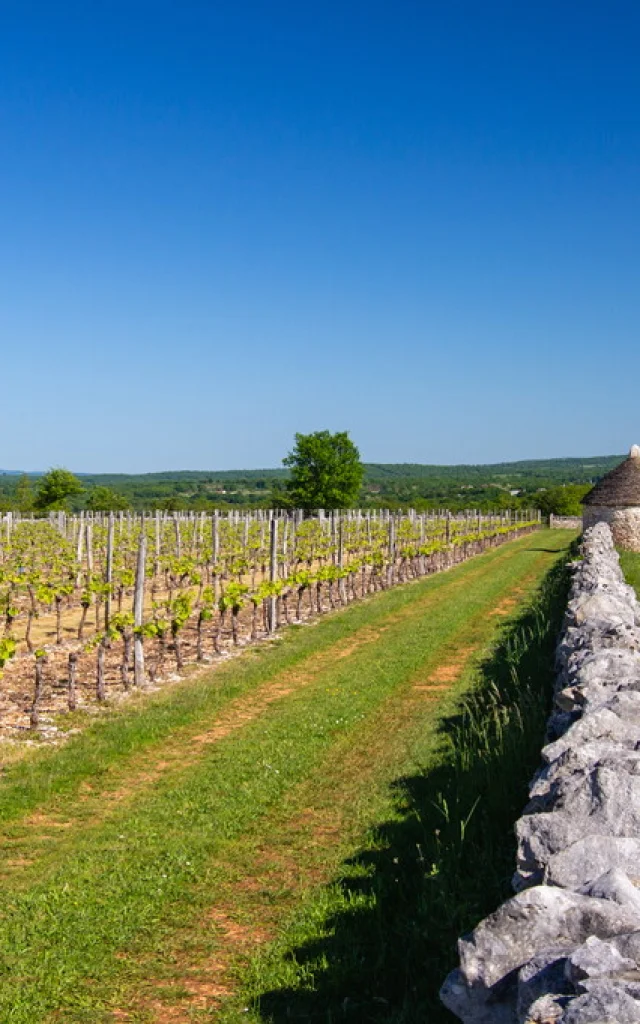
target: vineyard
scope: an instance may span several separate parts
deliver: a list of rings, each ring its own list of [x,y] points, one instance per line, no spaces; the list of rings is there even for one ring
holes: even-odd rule
[[[538,513],[397,514],[355,511],[307,516],[302,512],[278,513],[259,510],[251,513],[80,514],[51,513],[47,519],[22,518],[7,512],[0,522],[0,613],[5,620],[0,645],[0,729],[5,737],[28,730],[55,734],[52,716],[176,678],[186,665],[228,657],[235,649],[273,634],[279,627],[304,621],[398,584],[436,573],[539,526]]]

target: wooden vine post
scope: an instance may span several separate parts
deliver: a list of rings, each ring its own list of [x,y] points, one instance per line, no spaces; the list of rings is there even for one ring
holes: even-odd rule
[[[270,521],[270,581],[273,585],[276,582],[278,573],[278,556],[277,545],[278,525],[277,516],[273,515]],[[277,624],[277,597],[273,592],[269,598],[269,612],[268,621],[270,634],[276,631]]]
[[[212,525],[212,568],[214,584],[214,599],[217,605],[220,596],[219,591],[218,563],[219,553],[219,514],[217,509],[213,512]]]
[[[144,655],[142,631],[144,620],[144,594],[146,551],[147,540],[144,528],[140,535],[135,579],[134,606],[134,686],[141,687],[144,683]]]
[[[388,523],[388,556],[389,562],[387,572],[387,586],[392,587],[394,583],[395,557],[396,546],[395,539],[395,522],[393,513],[390,513]]]
[[[113,513],[110,513],[108,518],[105,581],[106,586],[105,603],[105,632],[109,629],[111,614],[112,584],[113,580],[113,555],[114,533],[114,518]]]
[[[39,707],[42,696],[43,689],[44,667],[46,656],[43,652],[36,655],[35,664],[35,680],[34,697],[31,709],[30,718],[30,728],[33,732],[39,728]]]
[[[75,711],[77,707],[76,685],[77,681],[77,665],[78,657],[77,653],[73,652],[69,654],[68,663],[68,707],[69,711]]]
[[[342,575],[342,571],[344,567],[344,519],[342,514],[338,511],[338,566],[340,574],[338,581],[338,589],[340,600],[343,605],[347,603],[347,596],[345,580]]]
[[[154,578],[158,577],[160,573],[161,540],[160,521],[160,512],[156,510],[154,519],[155,529],[155,548],[154,571]]]
[[[99,702],[103,702],[106,698],[105,671],[105,659],[107,643],[106,636],[98,643],[97,658],[96,685],[96,697]]]

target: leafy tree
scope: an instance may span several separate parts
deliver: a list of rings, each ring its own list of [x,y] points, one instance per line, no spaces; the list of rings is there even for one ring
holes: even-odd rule
[[[75,475],[65,468],[51,468],[39,481],[35,502],[35,507],[40,510],[67,509],[67,498],[82,494],[83,488],[80,481]]]
[[[157,507],[162,510],[169,511],[183,511],[187,509],[188,505],[185,499],[179,496],[161,499],[157,504]]]
[[[332,434],[328,431],[320,431],[306,435],[296,432],[294,449],[283,459],[283,464],[292,471],[285,485],[285,497],[289,505],[308,510],[320,508],[331,509],[345,508],[353,505],[359,495],[364,473],[358,449],[350,439],[346,431]]]
[[[19,511],[25,513],[31,512],[34,506],[34,496],[29,476],[26,474],[22,474],[17,483],[15,493],[15,502]]]
[[[111,512],[128,510],[130,506],[128,499],[123,495],[105,486],[97,486],[91,492],[87,500],[86,507],[92,511]]]
[[[553,487],[537,495],[534,504],[545,515],[555,514],[561,516],[582,516],[582,499],[591,489],[591,485],[570,484],[565,486]]]

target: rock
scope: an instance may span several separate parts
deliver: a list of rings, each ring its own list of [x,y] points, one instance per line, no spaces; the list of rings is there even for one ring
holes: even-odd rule
[[[557,951],[538,954],[519,969],[518,976],[517,1005],[517,1020],[522,1022],[530,1019],[530,1008],[544,996],[552,996],[573,994],[573,990],[566,977],[566,955],[559,956]]]
[[[460,970],[456,969],[449,974],[439,992],[440,1000],[451,1012],[469,1024],[517,1024],[516,1007],[517,993],[515,977],[512,986],[508,986],[501,992],[492,994],[479,993],[467,985]]]
[[[626,970],[634,970],[636,965],[634,961],[623,956],[612,942],[603,941],[594,936],[589,936],[584,944],[575,949],[563,962],[565,979],[573,985],[588,978],[596,978],[619,973]]]
[[[568,997],[545,994],[535,1001],[528,1009],[527,1016],[520,1021],[520,1024],[556,1024],[562,1020],[564,1012],[568,1003]]]
[[[595,767],[578,778],[560,779],[555,794],[554,811],[524,815],[516,824],[518,843],[518,869],[528,872],[542,871],[552,856],[587,835],[631,836],[640,834],[640,776],[631,772],[629,768],[640,770],[637,759],[628,762],[629,752],[625,752],[625,758],[618,761],[618,772],[611,767]]]
[[[625,595],[599,590],[582,594],[568,603],[567,615],[573,624],[579,627],[588,622],[590,629],[607,629],[613,626],[634,626],[636,622],[635,610]]]
[[[583,837],[550,858],[544,872],[544,880],[546,884],[559,886],[576,891],[590,883],[611,868],[620,868],[632,879],[640,879],[640,840],[634,838],[595,834]]]
[[[562,637],[555,654],[558,674],[542,765],[531,783],[529,803],[517,824],[518,868],[513,881],[517,894],[459,941],[460,968],[449,976],[441,993],[444,1003],[467,1024],[640,1024],[640,855],[640,605],[622,575],[609,528],[602,523],[585,533],[582,562],[575,564]]]
[[[610,981],[603,981],[598,983],[590,983],[590,991],[569,1001],[566,1009],[560,1020],[560,1024],[638,1024],[640,1020],[640,1003],[627,994],[621,987]]]
[[[637,965],[640,965],[640,931],[635,931],[628,933],[624,933],[614,936],[611,940],[616,947],[623,956],[634,960]]]
[[[480,923],[470,936],[462,938],[459,943],[461,970],[468,984],[472,986],[481,985],[488,989],[541,952],[566,950],[567,946],[581,945],[592,934],[604,939],[619,933],[640,929],[640,914],[608,900],[587,896],[549,886],[537,886],[517,895],[508,900],[493,914]]]
[[[554,761],[568,750],[572,749],[579,750],[581,745],[592,740],[608,740],[612,744],[616,744],[633,749],[638,742],[639,736],[637,725],[632,722],[625,722],[612,710],[608,707],[603,707],[590,714],[585,715],[568,729],[561,738],[545,746],[542,751],[543,760],[548,764]]]
[[[542,768],[533,781],[530,791],[530,801],[524,809],[524,814],[529,814],[560,809],[571,805],[576,794],[583,802],[588,799],[590,809],[594,803],[593,789],[595,774],[609,770],[615,774],[624,772],[632,776],[640,776],[640,752],[622,744],[614,744],[604,739],[576,745],[566,749],[556,760]]]
[[[612,868],[581,889],[582,894],[613,901],[630,910],[640,913],[640,894],[634,886],[627,874],[619,868]]]

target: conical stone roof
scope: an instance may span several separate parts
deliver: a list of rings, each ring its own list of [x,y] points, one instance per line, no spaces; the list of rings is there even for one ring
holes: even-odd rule
[[[629,457],[603,477],[583,499],[583,504],[610,507],[627,507],[640,506],[640,446],[634,445],[631,449]]]

